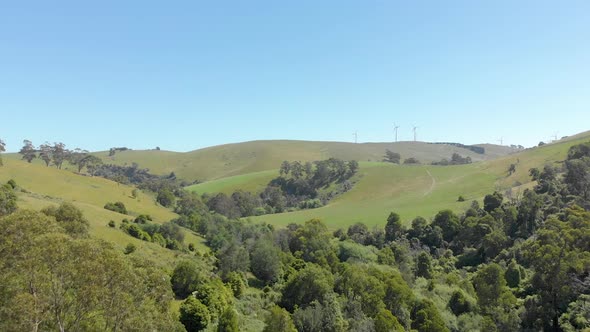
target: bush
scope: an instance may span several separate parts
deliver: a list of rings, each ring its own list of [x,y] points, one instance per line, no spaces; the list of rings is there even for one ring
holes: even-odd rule
[[[420,164],[420,161],[413,157],[405,159],[403,163],[406,164]]]
[[[124,203],[120,202],[117,202],[113,203],[109,202],[105,204],[104,209],[105,209],[116,212],[122,214],[126,214],[128,213]]]
[[[197,264],[193,261],[184,260],[177,264],[173,272],[171,279],[172,289],[175,295],[179,297],[184,298],[188,296],[197,289],[198,285],[204,281],[206,277],[202,274],[201,270]]]
[[[134,219],[134,222],[137,223],[141,224],[145,224],[149,221],[152,221],[152,219],[150,215],[146,215],[142,214],[140,215]]]
[[[158,203],[165,207],[169,207],[173,206],[175,202],[175,198],[173,194],[170,190],[165,189],[160,191],[159,191],[156,199]]]
[[[187,332],[195,332],[199,331],[204,330],[211,321],[211,317],[208,308],[202,303],[194,297],[190,296],[183,302],[180,308],[180,322],[184,325]]]
[[[458,316],[464,313],[471,312],[473,309],[474,305],[468,301],[468,300],[465,296],[462,291],[456,290],[452,295],[448,303],[449,307],[454,314]]]
[[[7,182],[8,186],[9,184],[11,188],[14,189],[18,186],[17,185],[14,179],[11,179]]]
[[[459,196],[457,200],[459,202],[464,202],[465,200],[465,198],[463,196]]]
[[[289,313],[284,309],[280,307],[275,305],[269,310],[269,314],[265,320],[265,327],[263,332],[297,332],[291,317]]]
[[[195,245],[193,243],[189,243],[188,246],[189,251],[194,252],[195,250]]]
[[[151,238],[149,234],[141,229],[140,227],[134,224],[130,224],[132,225],[125,225],[125,227],[124,228],[122,224],[122,229],[128,233],[130,235],[138,239],[146,241],[151,241]]]
[[[108,224],[108,226],[112,228],[116,227],[115,221],[114,220],[110,220]]]
[[[130,254],[136,251],[136,247],[133,243],[129,243],[125,248],[124,253],[127,254],[125,255]]]
[[[227,280],[228,285],[232,291],[234,297],[239,298],[243,293],[246,287],[246,285],[240,273],[236,272],[231,272],[228,276],[228,282]]]
[[[89,224],[88,220],[84,218],[82,211],[72,204],[67,202],[61,204],[58,208],[52,207],[47,207],[41,210],[46,215],[53,216],[58,223],[65,229],[67,233],[75,237],[86,237],[88,234]]]
[[[223,313],[219,319],[217,331],[220,332],[239,332],[238,325],[238,318],[237,314],[233,308],[228,307]]]
[[[9,215],[17,210],[17,197],[9,185],[0,186],[0,216]]]

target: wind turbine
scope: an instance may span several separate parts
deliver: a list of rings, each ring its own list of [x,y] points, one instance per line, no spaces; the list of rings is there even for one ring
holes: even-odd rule
[[[501,144],[499,145],[503,145],[503,137],[499,137],[501,138],[497,141]]]
[[[398,132],[399,126],[394,123],[395,140],[395,142],[398,142]]]
[[[420,127],[414,126],[413,127],[414,141],[417,141],[417,135],[416,130]]]
[[[355,143],[357,143],[358,136],[358,132],[356,130],[353,134]]]

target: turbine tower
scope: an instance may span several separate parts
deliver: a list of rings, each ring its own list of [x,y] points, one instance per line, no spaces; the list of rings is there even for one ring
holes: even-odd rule
[[[503,137],[500,137],[498,141],[500,144],[501,145],[503,145]]]
[[[398,142],[398,132],[399,126],[394,123],[395,140],[395,142]]]
[[[355,144],[356,142],[357,144],[358,137],[358,133],[356,130],[353,134]]]
[[[414,141],[417,141],[417,135],[416,130],[420,127],[414,126],[413,127]]]

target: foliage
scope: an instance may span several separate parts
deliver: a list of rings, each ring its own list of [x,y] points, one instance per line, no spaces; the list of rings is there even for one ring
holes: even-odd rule
[[[37,153],[36,149],[30,140],[24,140],[23,143],[24,145],[19,152],[22,156],[22,160],[26,160],[29,163],[31,163],[33,159],[37,158]]]
[[[359,165],[357,161],[345,161],[334,158],[303,164],[298,161],[291,162],[285,161],[281,164],[278,177],[271,180],[262,192],[257,194],[240,190],[234,192],[229,196],[224,193],[218,193],[208,198],[206,202],[209,209],[232,219],[269,213],[279,213],[289,208],[308,209],[317,208],[323,206],[331,199],[344,192],[348,191],[352,186],[349,180],[358,172]]]
[[[164,189],[160,191],[159,191],[157,195],[156,201],[160,204],[165,207],[171,207],[174,205],[175,201],[175,197],[173,193],[168,189]]]
[[[128,212],[123,202],[117,202],[113,203],[109,202],[105,204],[104,209],[105,209],[116,212],[122,214],[127,214]]]
[[[344,319],[340,304],[335,296],[326,294],[322,300],[322,301],[315,300],[308,306],[304,308],[298,308],[293,315],[293,319],[298,331],[323,332],[325,331],[330,332],[343,332],[347,330],[346,327],[347,323]]]
[[[17,210],[17,197],[13,189],[10,185],[7,184],[0,186],[0,217],[11,214]]]
[[[66,232],[72,236],[77,237],[88,237],[89,224],[88,220],[84,217],[82,211],[72,204],[67,202],[62,204],[57,208],[52,206],[44,208],[42,211],[45,215],[54,217],[61,227],[63,227]]]
[[[400,154],[387,149],[385,155],[384,159],[383,161],[392,163],[399,164],[401,159],[401,158]]]
[[[457,153],[453,153],[450,160],[446,159],[442,159],[441,161],[436,162],[432,162],[432,165],[448,166],[449,165],[457,165],[470,164],[472,163],[472,159],[468,156],[469,157],[463,157]]]
[[[0,166],[3,166],[3,162],[2,160],[1,153],[6,151],[5,149],[5,145],[6,145],[4,141],[1,138],[0,140]]]
[[[474,304],[469,301],[461,290],[456,290],[452,295],[448,305],[451,310],[456,316],[473,311],[475,306]]]
[[[584,295],[580,295],[576,301],[570,303],[566,312],[560,316],[559,321],[559,327],[564,330],[562,331],[569,332],[585,330],[590,328],[590,295],[582,294]]]
[[[204,274],[202,270],[196,262],[191,260],[183,260],[177,264],[172,274],[171,281],[172,289],[174,293],[177,296],[181,298],[186,298],[195,291],[196,291],[197,287],[205,282],[207,278]]]
[[[305,268],[293,274],[285,284],[282,293],[281,306],[292,312],[297,307],[304,308],[314,301],[322,301],[326,295],[332,292],[334,282],[333,277],[330,273],[316,265],[312,264],[307,264]]]
[[[265,320],[265,326],[263,332],[297,332],[297,331],[290,315],[286,310],[280,307],[275,305],[269,310],[269,314]]]
[[[405,232],[405,230],[401,221],[399,214],[392,211],[387,219],[387,222],[385,228],[385,241],[389,242],[390,241],[394,241],[400,238]]]
[[[411,157],[406,159],[405,159],[403,163],[407,165],[413,165],[420,164],[420,161],[417,159],[413,157]]]
[[[140,261],[130,261],[121,253],[105,242],[91,239],[75,239],[66,234],[54,219],[36,212],[23,210],[0,220],[0,318],[0,330],[7,331],[34,330],[94,330],[158,330],[179,331],[179,326],[169,311],[170,303],[173,297],[168,285],[168,277],[164,272]]]
[[[444,322],[441,317],[439,312],[432,301],[425,299],[417,303],[413,314],[412,328],[417,330],[420,332],[449,332],[449,329],[445,326]]]
[[[219,332],[239,332],[238,325],[238,318],[237,314],[233,308],[229,307],[222,314],[219,319],[217,330]]]
[[[183,302],[180,308],[180,321],[184,326],[187,332],[196,332],[204,330],[207,327],[211,320],[208,308],[194,297],[190,296]]]
[[[279,254],[280,250],[270,240],[260,240],[255,244],[251,254],[250,264],[252,273],[259,279],[267,283],[272,283],[278,281],[282,273],[281,259]]]
[[[387,332],[396,331],[401,332],[406,331],[396,318],[390,311],[385,309],[381,309],[375,318],[375,332]]]
[[[125,248],[124,253],[126,254],[130,254],[136,251],[136,247],[133,243],[129,243]]]

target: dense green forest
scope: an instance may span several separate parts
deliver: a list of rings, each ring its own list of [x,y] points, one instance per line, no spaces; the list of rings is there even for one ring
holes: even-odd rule
[[[105,242],[87,237],[87,221],[80,210],[68,203],[38,212],[18,209],[16,192],[18,184],[13,181],[0,187],[0,330],[123,331],[138,330],[237,331],[241,329],[275,331],[577,331],[590,327],[590,142],[571,147],[565,161],[528,171],[537,184],[521,194],[493,192],[461,214],[444,209],[428,220],[421,217],[406,222],[393,210],[382,227],[370,228],[361,223],[332,232],[318,219],[279,228],[238,218],[243,214],[227,216],[212,209],[210,201],[197,194],[171,189],[173,198],[168,204],[180,216],[164,225],[151,225],[149,216],[140,216],[121,224],[121,231],[158,243],[171,250],[191,254],[168,272],[134,257],[132,247],[120,252]],[[313,184],[314,171],[293,174],[292,163],[283,164],[276,188],[287,194],[299,179]],[[211,253],[201,254],[184,245],[176,227],[190,228],[204,237]],[[350,165],[342,168],[341,177],[328,176],[314,188],[326,187],[353,174]],[[177,318],[170,307],[173,298],[182,300]],[[112,203],[109,207],[123,211],[120,205]]]

